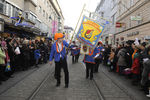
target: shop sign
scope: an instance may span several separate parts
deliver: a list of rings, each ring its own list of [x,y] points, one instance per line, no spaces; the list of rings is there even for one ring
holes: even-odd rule
[[[125,26],[125,23],[116,22],[116,28],[119,28]]]
[[[134,21],[141,21],[142,19],[142,17],[140,16],[131,16],[131,20]]]
[[[118,28],[122,26],[121,23],[117,22],[116,23],[116,27]]]
[[[146,40],[150,40],[150,36],[145,36],[144,39]]]
[[[139,31],[135,31],[137,32],[128,33],[127,36],[128,37],[134,36],[139,34]]]

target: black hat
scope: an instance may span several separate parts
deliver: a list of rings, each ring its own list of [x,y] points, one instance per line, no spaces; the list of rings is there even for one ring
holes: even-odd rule
[[[144,41],[141,45],[144,47],[147,45],[146,41],[145,43]]]
[[[134,43],[134,40],[130,40],[126,41],[126,44],[131,45]]]

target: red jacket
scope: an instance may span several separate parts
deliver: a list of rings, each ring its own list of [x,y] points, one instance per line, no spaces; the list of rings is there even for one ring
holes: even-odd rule
[[[140,63],[139,58],[135,58],[133,61],[133,63],[131,69],[132,73],[135,74],[140,74]]]

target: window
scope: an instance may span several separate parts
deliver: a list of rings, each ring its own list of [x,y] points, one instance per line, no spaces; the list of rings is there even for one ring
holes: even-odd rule
[[[11,12],[10,8],[10,4],[6,3],[6,15],[9,16],[10,16],[10,10]]]
[[[45,17],[45,10],[43,10],[43,17]]]
[[[31,21],[34,22],[36,22],[36,16],[35,16],[31,13],[27,12],[29,13],[26,13],[26,18]]]
[[[0,0],[0,13],[4,13],[4,7],[3,0],[2,1]]]
[[[138,25],[142,23],[142,20],[138,20],[137,23]],[[141,15],[139,13],[137,16],[141,17]]]
[[[115,13],[112,17],[112,23],[114,26],[115,20]]]
[[[15,8],[14,12],[16,17],[17,15],[18,17],[19,11],[19,9],[17,8]]]
[[[116,0],[112,0],[112,7],[113,9],[116,3]]]
[[[41,13],[42,9],[40,5],[39,8],[39,13]]]
[[[46,12],[46,19],[48,19],[48,14]]]
[[[49,7],[49,2],[47,0],[47,7]]]
[[[104,17],[104,12],[101,12],[101,17]]]
[[[133,6],[134,2],[134,0],[130,0],[130,7]]]
[[[44,4],[46,5],[46,0],[44,0]]]

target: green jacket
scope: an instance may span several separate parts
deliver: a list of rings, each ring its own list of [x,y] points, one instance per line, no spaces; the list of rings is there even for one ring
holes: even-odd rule
[[[1,65],[5,64],[5,60],[6,56],[4,50],[3,52],[0,46],[0,64],[3,64]]]

